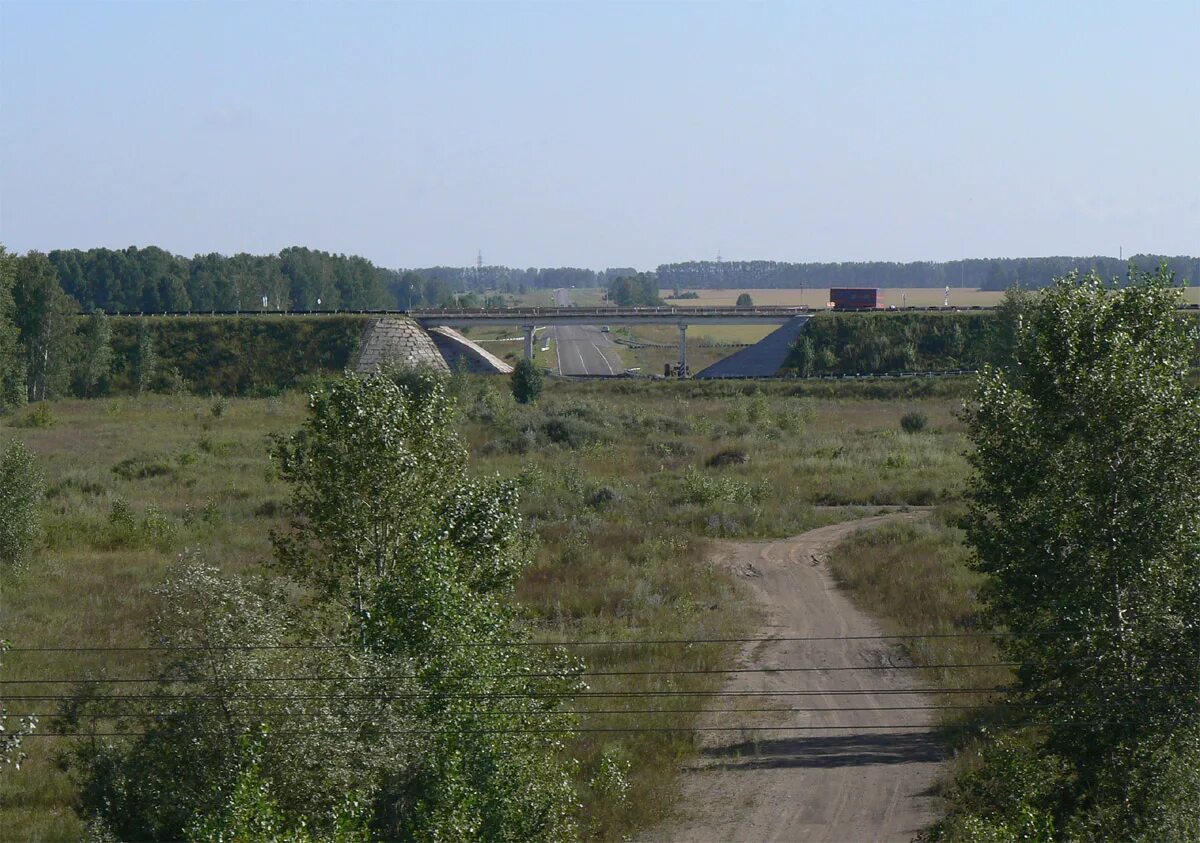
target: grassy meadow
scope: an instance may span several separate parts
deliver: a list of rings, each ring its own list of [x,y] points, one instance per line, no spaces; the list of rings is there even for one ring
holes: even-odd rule
[[[518,480],[533,559],[519,587],[519,596],[542,640],[616,642],[575,648],[591,670],[652,670],[728,667],[735,651],[720,645],[624,645],[621,641],[734,637],[756,633],[756,612],[734,578],[706,563],[706,543],[716,537],[779,537],[875,511],[881,505],[955,506],[966,471],[964,432],[955,417],[964,382],[845,383],[551,382],[538,404],[513,403],[505,380],[458,376],[452,380],[474,471]],[[296,429],[305,412],[306,396],[290,392],[271,399],[225,399],[175,395],[56,401],[7,416],[0,439],[20,438],[33,450],[46,481],[43,545],[23,569],[0,579],[4,635],[15,647],[114,647],[144,644],[146,622],[155,609],[151,592],[182,552],[196,552],[226,571],[254,577],[269,573],[269,530],[284,526],[287,493],[268,457],[268,436]],[[970,622],[970,587],[950,517],[935,516],[932,526],[855,538],[836,564],[854,594],[900,624],[917,623],[931,600],[942,623],[957,627]],[[660,817],[672,807],[675,771],[694,750],[687,733],[588,733],[572,742],[584,804],[582,829],[597,840],[617,838]],[[71,809],[75,786],[56,764],[61,738],[31,738],[27,765],[0,778],[5,834],[18,839],[79,839],[83,828]],[[11,652],[3,664],[5,680],[145,675],[145,653]],[[685,726],[695,718],[696,697],[579,702],[584,727]],[[710,690],[720,685],[720,675],[590,677],[590,690]],[[630,786],[624,800],[592,786],[602,753],[631,761]],[[18,685],[20,694],[69,694],[70,684]],[[9,712],[54,712],[54,703],[8,700]],[[928,420],[922,432],[905,433],[899,419],[915,411]],[[598,713],[653,706],[657,714]]]

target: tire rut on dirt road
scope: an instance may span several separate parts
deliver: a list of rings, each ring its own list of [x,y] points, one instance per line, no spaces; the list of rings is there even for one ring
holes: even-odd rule
[[[886,669],[907,663],[898,648],[888,640],[844,640],[847,636],[882,636],[883,628],[839,590],[822,559],[840,542],[858,530],[922,516],[923,512],[898,512],[827,526],[781,541],[719,543],[715,549],[717,560],[746,582],[765,611],[761,638],[838,637],[843,640],[754,642],[743,647],[738,664],[747,668],[870,667],[866,670],[733,674],[723,691],[762,692],[763,696],[722,698],[713,708],[820,708],[832,711],[773,713],[769,715],[715,713],[704,715],[700,726],[846,726],[827,730],[785,729],[749,732],[701,732],[699,757],[683,772],[679,817],[643,836],[654,841],[907,841],[936,819],[938,803],[931,791],[946,759],[929,711],[888,709],[931,704],[913,671]],[[786,691],[812,691],[812,696],[783,696]]]

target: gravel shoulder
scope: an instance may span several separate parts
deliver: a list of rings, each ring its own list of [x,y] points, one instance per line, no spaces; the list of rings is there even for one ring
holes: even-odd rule
[[[906,663],[901,653],[887,641],[871,640],[753,642],[742,650],[739,663],[746,668],[778,668],[859,666],[873,669],[733,674],[723,690],[764,692],[766,696],[716,698],[712,708],[826,708],[838,711],[758,714],[705,714],[701,726],[846,726],[838,729],[701,732],[699,755],[683,773],[679,815],[642,836],[648,841],[908,841],[937,818],[938,801],[931,791],[946,759],[945,749],[937,742],[932,713],[894,708],[931,705],[913,671],[888,669]],[[830,550],[853,532],[897,520],[921,517],[919,512],[898,512],[832,525],[780,541],[723,543],[716,546],[717,559],[747,583],[764,610],[763,638],[876,636],[884,633],[878,623],[859,609],[838,589],[823,560]],[[813,691],[811,696],[783,695],[790,691]]]

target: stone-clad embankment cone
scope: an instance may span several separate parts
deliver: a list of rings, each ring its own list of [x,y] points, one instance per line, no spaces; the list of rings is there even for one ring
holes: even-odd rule
[[[430,336],[414,321],[405,317],[387,316],[371,320],[366,327],[354,371],[360,374],[373,374],[385,365],[396,365],[415,368],[424,366],[448,373],[450,369]]]

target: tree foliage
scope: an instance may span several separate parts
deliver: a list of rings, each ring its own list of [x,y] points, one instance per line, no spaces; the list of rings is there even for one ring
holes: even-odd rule
[[[1087,257],[981,258],[942,262],[922,261],[905,263],[878,261],[856,262],[796,263],[777,261],[695,261],[660,265],[657,269],[658,282],[665,288],[733,288],[942,287],[1002,290],[1018,285],[1030,289],[1040,288],[1073,271],[1093,271],[1107,278],[1124,273],[1131,262],[1142,270],[1152,270],[1165,260],[1184,283],[1200,283],[1200,258],[1185,256],[1134,255],[1128,260],[1098,256]]]
[[[82,784],[84,810],[124,837],[138,839],[306,839],[573,840],[576,801],[562,745],[546,724],[570,725],[559,709],[577,687],[576,668],[561,651],[510,646],[527,638],[512,600],[513,585],[527,558],[512,484],[470,478],[463,449],[452,429],[453,407],[442,382],[425,374],[401,386],[384,377],[331,382],[312,397],[309,418],[295,435],[276,441],[273,452],[282,476],[292,485],[292,529],[274,537],[277,568],[287,579],[255,591],[195,560],[185,560],[165,585],[152,638],[168,654],[158,666],[159,688],[174,706],[128,699],[123,709],[144,734],[126,743],[85,742],[76,746],[72,765]],[[62,719],[63,729],[76,732],[111,690],[99,682],[84,689]]]
[[[16,258],[0,246],[0,412],[26,401],[25,378],[25,368],[16,319],[13,289],[16,279]]]
[[[29,756],[21,749],[25,738],[34,731],[38,722],[37,717],[31,714],[23,716],[20,720],[10,719],[7,709],[0,707],[0,772],[10,765],[19,770],[24,760]],[[9,648],[9,642],[0,638],[0,660]]]
[[[544,379],[541,369],[531,360],[523,357],[514,367],[511,377],[511,392],[518,403],[527,404],[534,402],[543,390],[544,384]]]
[[[85,319],[81,334],[75,377],[76,393],[91,398],[110,376],[113,362],[113,353],[111,343],[111,332],[108,317],[103,311],[96,309]]]
[[[19,440],[12,439],[0,455],[0,571],[10,570],[23,562],[41,532],[38,508],[43,492],[43,482],[32,456]]]
[[[136,393],[140,395],[150,389],[153,384],[158,364],[158,357],[154,337],[150,324],[145,321],[139,321],[137,329],[137,341],[132,360],[131,386],[133,386]]]
[[[43,254],[32,252],[16,260],[15,283],[13,289],[15,319],[25,360],[27,396],[28,400],[41,400],[63,394],[69,386],[73,360],[75,336],[73,318],[78,308],[77,303],[62,291],[52,264]]]
[[[609,302],[621,306],[656,306],[664,304],[659,295],[658,281],[654,273],[640,273],[630,276],[618,277],[609,282],[607,290]]]
[[[1162,814],[1163,789],[1175,745],[1197,762],[1195,740],[1177,742],[1200,727],[1200,453],[1200,401],[1185,380],[1196,345],[1195,327],[1176,313],[1177,296],[1166,268],[1154,275],[1135,271],[1123,290],[1104,284],[1096,275],[1064,277],[1023,312],[1011,367],[985,371],[967,421],[975,445],[969,535],[988,585],[981,597],[996,624],[1023,633],[1005,641],[1010,655],[1020,663],[1018,701],[1029,704],[1044,743],[1036,752],[1066,764],[1062,794],[1043,806],[1072,837],[1118,839],[1147,833],[1146,819]],[[1191,796],[1169,822],[1200,828],[1200,796]],[[1150,784],[1133,800],[1125,785],[1139,775]]]

